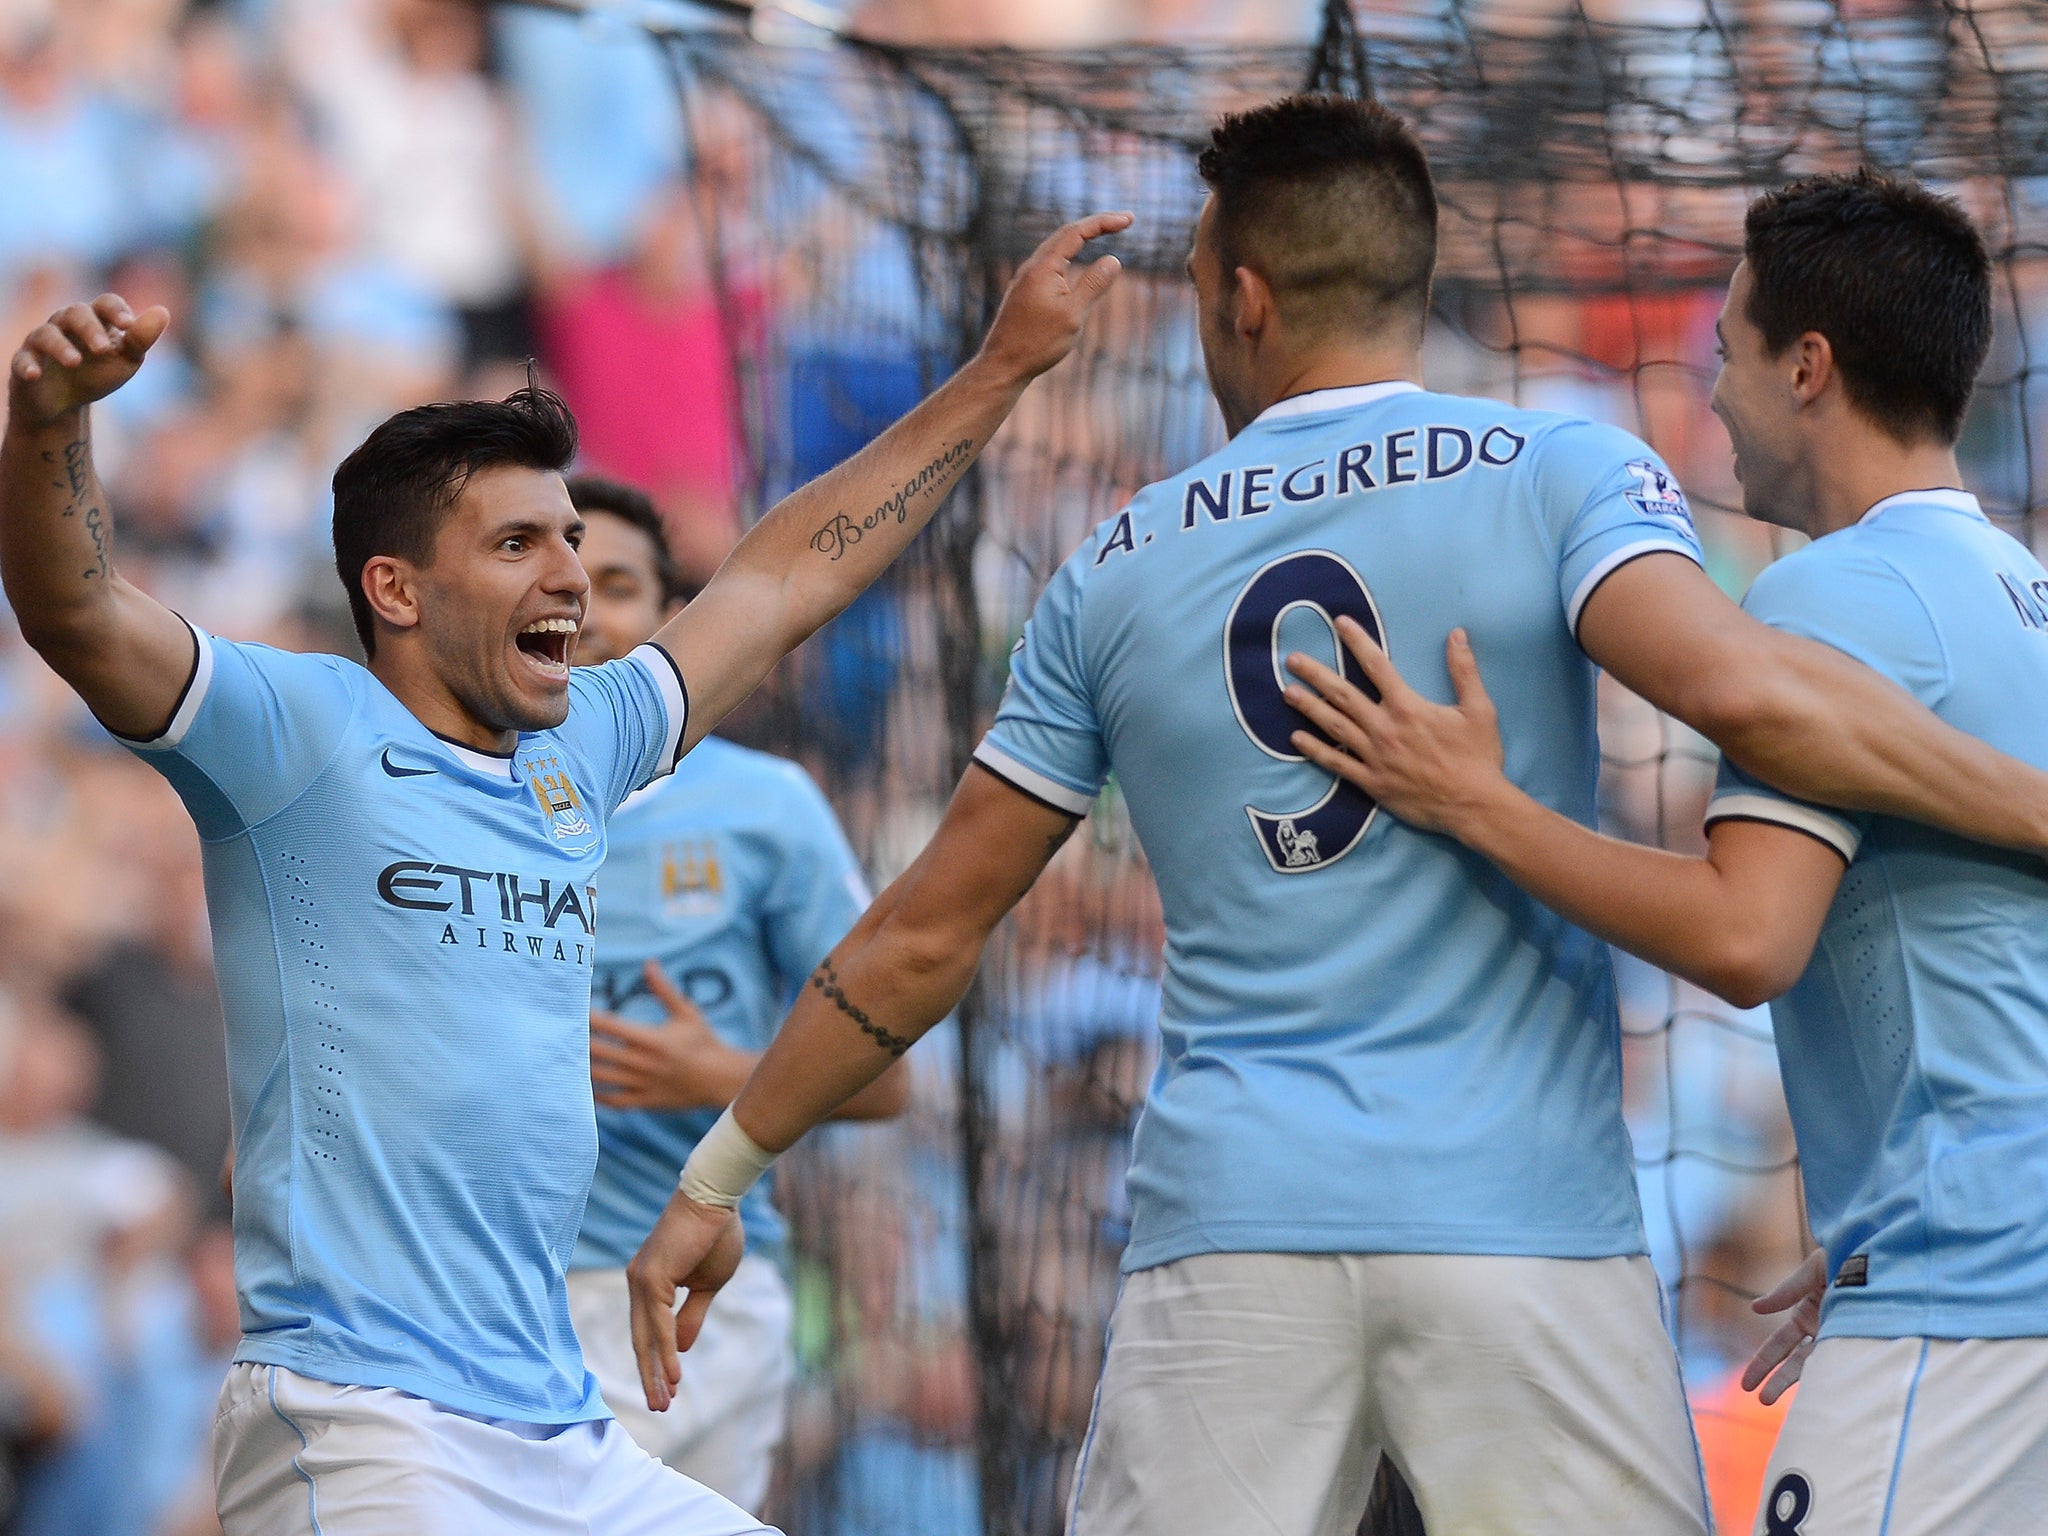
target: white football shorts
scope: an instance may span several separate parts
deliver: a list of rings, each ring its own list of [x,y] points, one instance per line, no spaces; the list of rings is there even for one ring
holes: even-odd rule
[[[275,1366],[240,1363],[231,1366],[213,1433],[219,1519],[226,1536],[355,1536],[355,1532],[435,1536],[756,1536],[769,1530],[745,1512],[648,1455],[611,1419],[559,1425],[523,1424],[465,1415],[394,1389],[329,1384]]]
[[[1645,1257],[1587,1260],[1453,1255],[1204,1254],[1127,1275],[1111,1317],[1106,1364],[1073,1487],[1069,1536],[1355,1536],[1383,1452],[1409,1481],[1427,1530],[1458,1536],[1707,1536],[1705,1483],[1655,1274]]]
[[[1953,1340],[1823,1337],[1807,1361],[1770,1462],[1754,1530],[1758,1536],[1989,1536],[2048,1530],[2048,1338]]]
[[[682,1374],[671,1408],[657,1415],[646,1407],[632,1344],[628,1288],[623,1270],[571,1270],[567,1276],[571,1316],[589,1369],[621,1426],[646,1452],[746,1509],[759,1511],[767,1491],[774,1454],[784,1435],[794,1370],[791,1334],[793,1311],[789,1290],[774,1262],[750,1253],[716,1297],[694,1347],[680,1357]]]

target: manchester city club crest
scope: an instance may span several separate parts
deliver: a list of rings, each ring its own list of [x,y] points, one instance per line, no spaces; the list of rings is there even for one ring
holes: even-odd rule
[[[594,841],[596,830],[588,814],[583,800],[567,770],[552,753],[525,759],[522,765],[546,819],[549,831],[557,842],[578,851]]]
[[[702,917],[718,915],[724,908],[724,882],[716,840],[702,839],[663,843],[660,862],[660,893],[664,912],[671,916]]]

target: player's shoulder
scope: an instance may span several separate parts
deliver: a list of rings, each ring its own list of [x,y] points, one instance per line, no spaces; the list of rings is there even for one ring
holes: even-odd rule
[[[830,810],[828,802],[808,772],[796,761],[712,735],[704,738],[682,758],[673,774],[648,787],[631,805],[700,819],[711,815],[727,826],[749,825],[773,829],[816,809]]]
[[[372,675],[361,663],[330,652],[290,650],[259,641],[233,640],[205,633],[200,665],[207,687],[217,687],[220,679],[238,672],[246,679],[261,679],[263,685],[297,705],[323,705],[331,708],[355,706],[378,692]]]
[[[1837,531],[1777,558],[1755,577],[1742,603],[1747,611],[1766,622],[1812,614],[1853,593],[1867,601],[1872,596],[1888,594],[1900,600],[1914,601],[1915,585],[1909,573],[1910,562],[1901,562],[1895,533],[1866,525],[1855,525]]]

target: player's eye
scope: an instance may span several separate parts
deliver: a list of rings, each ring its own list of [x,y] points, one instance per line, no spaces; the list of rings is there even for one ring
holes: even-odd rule
[[[500,548],[510,553],[519,553],[524,551],[528,540],[522,535],[515,535],[507,538],[501,542]]]

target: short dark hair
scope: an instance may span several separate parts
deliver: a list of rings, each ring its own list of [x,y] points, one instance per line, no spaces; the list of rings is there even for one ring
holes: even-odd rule
[[[1215,195],[1217,235],[1226,273],[1247,265],[1267,280],[1284,312],[1310,327],[1376,329],[1396,314],[1419,327],[1427,308],[1437,242],[1437,202],[1426,154],[1401,117],[1375,102],[1307,92],[1222,119],[1198,161],[1199,174]]]
[[[1774,356],[1807,331],[1827,337],[1849,401],[1892,437],[1908,444],[1931,437],[1954,444],[1991,341],[1991,261],[1983,239],[1959,204],[1912,181],[1867,170],[1815,176],[1767,193],[1749,205],[1743,254],[1752,280],[1746,311]]]
[[[646,534],[652,545],[656,575],[664,604],[692,601],[701,588],[681,575],[669,543],[664,522],[649,495],[632,486],[597,474],[579,474],[566,481],[571,503],[582,513],[598,512],[614,516]]]
[[[348,596],[352,617],[367,654],[374,654],[374,618],[360,578],[374,556],[395,556],[424,567],[431,562],[439,529],[473,473],[502,464],[560,473],[573,461],[578,443],[574,417],[560,396],[531,383],[500,401],[430,403],[401,412],[384,421],[340,465],[333,476],[333,540],[336,568]]]

